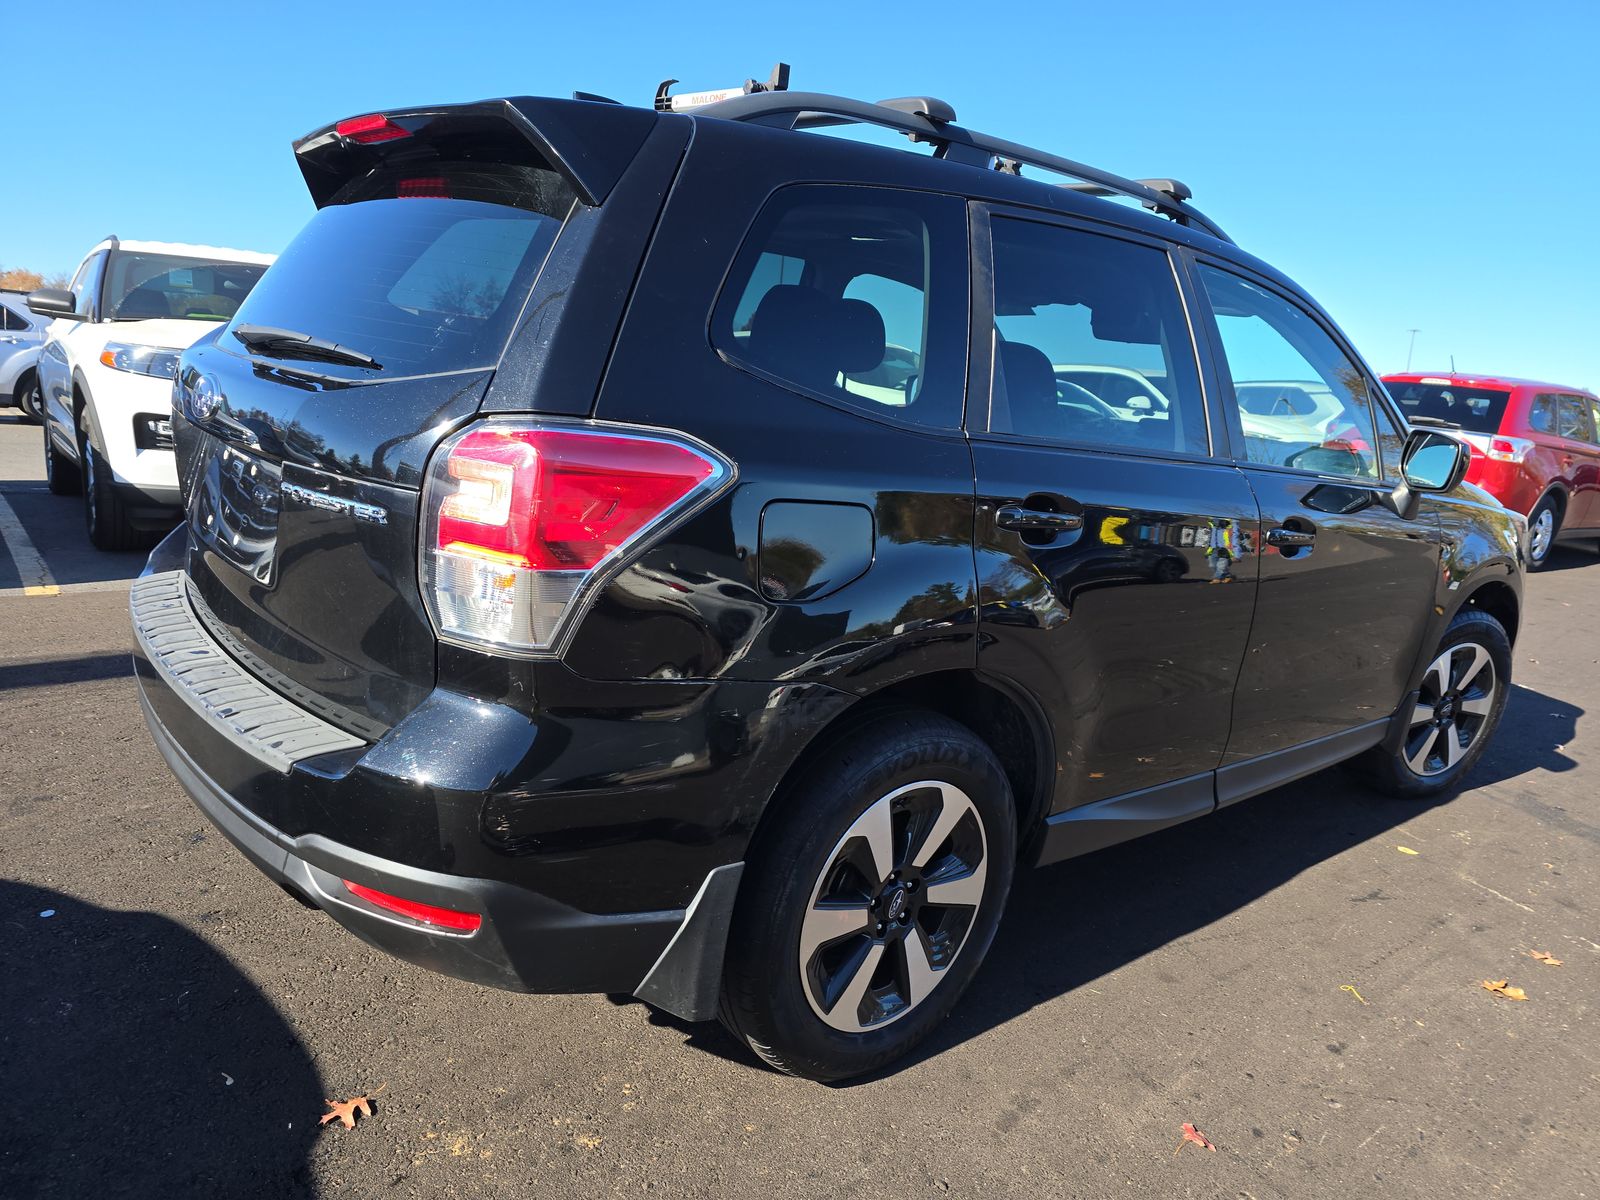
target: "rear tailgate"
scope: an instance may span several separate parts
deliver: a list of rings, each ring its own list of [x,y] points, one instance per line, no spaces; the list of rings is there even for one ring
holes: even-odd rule
[[[265,682],[358,736],[377,738],[421,701],[435,682],[436,641],[417,584],[419,491],[430,450],[478,411],[503,367],[517,395],[497,383],[492,397],[526,411],[587,414],[617,316],[572,297],[613,293],[618,314],[638,256],[590,254],[603,214],[626,219],[641,249],[671,173],[628,196],[619,183],[658,120],[649,112],[578,101],[499,101],[362,118],[314,133],[296,145],[318,212],[225,327],[184,354],[175,404],[175,429],[189,531],[188,573],[196,610],[218,641]],[[558,389],[544,371],[560,333],[569,342],[599,342],[587,385],[574,388],[570,369]]]

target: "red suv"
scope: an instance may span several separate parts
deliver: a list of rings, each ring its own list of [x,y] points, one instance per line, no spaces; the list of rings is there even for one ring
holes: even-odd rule
[[[1433,418],[1458,425],[1471,448],[1471,465],[1466,479],[1490,491],[1504,506],[1529,517],[1529,569],[1544,567],[1555,541],[1600,536],[1600,398],[1582,389],[1519,379],[1460,375],[1397,374],[1383,377],[1386,387],[1410,420]]]

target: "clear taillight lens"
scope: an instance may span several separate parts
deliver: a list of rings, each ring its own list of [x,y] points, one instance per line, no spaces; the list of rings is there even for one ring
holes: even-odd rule
[[[471,426],[450,438],[434,454],[423,496],[421,576],[424,599],[440,637],[500,651],[533,655],[552,651],[593,588],[664,526],[710,498],[732,478],[733,466],[708,448],[679,437],[631,427],[595,425],[578,426],[495,420]]]
[[[1516,437],[1494,436],[1489,439],[1485,454],[1490,459],[1515,463],[1521,463],[1533,446],[1532,440]]]

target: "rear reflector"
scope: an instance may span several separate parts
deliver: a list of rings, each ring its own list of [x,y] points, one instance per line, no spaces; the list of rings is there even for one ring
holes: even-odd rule
[[[343,880],[344,886],[354,895],[374,905],[421,923],[462,932],[473,932],[480,928],[483,919],[480,914],[437,907],[391,895],[349,880]]]
[[[434,455],[424,495],[422,566],[424,598],[440,636],[488,648],[525,654],[549,651],[594,584],[658,531],[716,492],[732,475],[732,465],[705,447],[653,431],[615,426],[562,426],[491,420],[469,428],[449,439]]]
[[[341,137],[363,144],[383,142],[411,136],[410,131],[391,121],[384,114],[372,114],[338,121],[334,131]]]

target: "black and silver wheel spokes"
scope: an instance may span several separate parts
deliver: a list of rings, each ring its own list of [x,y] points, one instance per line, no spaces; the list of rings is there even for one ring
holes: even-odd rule
[[[1418,776],[1435,776],[1455,766],[1469,751],[1485,728],[1495,704],[1497,681],[1493,661],[1487,649],[1476,643],[1467,642],[1448,648],[1435,659],[1425,674],[1401,753],[1409,769]]]
[[[937,986],[963,946],[983,897],[987,871],[986,840],[981,819],[969,795],[951,783],[930,780],[897,788],[868,807],[838,841],[813,887],[801,927],[798,964],[806,997],[816,1015],[833,1028],[856,1034],[885,1024],[910,1012]]]

